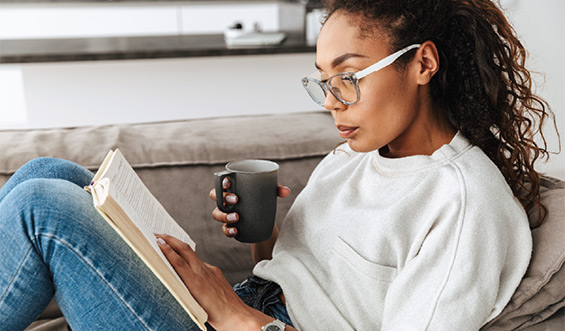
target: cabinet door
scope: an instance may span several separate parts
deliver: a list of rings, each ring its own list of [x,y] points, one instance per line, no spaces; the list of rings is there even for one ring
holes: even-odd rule
[[[181,7],[182,29],[182,34],[214,34],[223,33],[225,29],[237,22],[242,23],[244,31],[253,31],[256,24],[263,31],[279,31],[279,6],[275,3],[231,4],[223,3],[221,6],[213,4],[202,4],[186,5]]]
[[[64,5],[4,6],[0,5],[0,39],[54,38],[92,37],[158,35],[170,35],[179,34],[177,8],[173,6],[123,5],[104,6],[100,5]]]

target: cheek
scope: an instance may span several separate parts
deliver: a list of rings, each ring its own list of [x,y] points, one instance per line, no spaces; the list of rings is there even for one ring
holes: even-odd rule
[[[353,149],[361,152],[365,152],[378,149],[388,144],[397,138],[411,123],[415,115],[413,109],[415,109],[413,102],[412,93],[402,84],[388,84],[373,88],[368,92],[362,93],[361,102],[357,105],[357,109],[351,109],[357,116],[357,123],[360,123],[363,129],[363,134],[359,137],[358,141],[351,141],[350,144]]]
[[[402,83],[393,80],[390,84],[375,84],[372,86],[368,85],[365,91],[361,91],[361,99],[359,105],[367,123],[372,122],[381,126],[388,126],[395,123],[400,122],[405,118],[405,110],[408,108],[410,97]]]
[[[366,77],[371,79],[366,81],[364,85],[360,86],[361,98],[363,100],[375,107],[383,107],[389,104],[393,104],[399,101],[405,93],[406,87],[399,73],[394,70],[393,74],[383,75],[378,75],[374,77]]]

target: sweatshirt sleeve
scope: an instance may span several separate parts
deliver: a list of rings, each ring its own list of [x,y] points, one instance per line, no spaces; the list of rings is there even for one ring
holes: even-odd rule
[[[460,201],[452,201],[445,209],[446,217],[436,221],[428,230],[417,253],[401,268],[387,291],[382,326],[382,330],[478,330],[481,326],[500,313],[511,297],[525,273],[531,254],[532,241],[526,214],[514,197],[495,191],[477,191],[461,178],[461,192]]]

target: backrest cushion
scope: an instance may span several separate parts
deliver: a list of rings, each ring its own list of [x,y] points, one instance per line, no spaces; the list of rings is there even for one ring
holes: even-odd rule
[[[510,301],[501,314],[484,326],[481,330],[510,330],[521,329],[538,324],[549,318],[565,306],[565,271],[563,267],[565,260],[565,182],[549,177],[543,177],[541,191],[542,203],[546,206],[548,213],[543,223],[539,227],[532,229],[533,251],[529,267],[519,286]],[[538,214],[537,209],[532,209],[529,214],[531,224],[538,224]]]

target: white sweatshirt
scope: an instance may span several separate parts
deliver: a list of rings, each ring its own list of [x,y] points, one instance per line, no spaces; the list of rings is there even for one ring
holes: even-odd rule
[[[512,193],[498,169],[478,147],[474,147],[458,133],[450,144],[443,146],[430,156],[415,156],[393,159],[381,157],[378,151],[357,154],[344,144],[336,153],[330,153],[313,172],[308,184],[297,198],[282,226],[271,260],[259,262],[254,270],[255,275],[276,282],[282,287],[291,319],[299,330],[477,330],[485,323],[500,313],[509,300],[526,271],[531,254],[532,243],[526,213]]]

